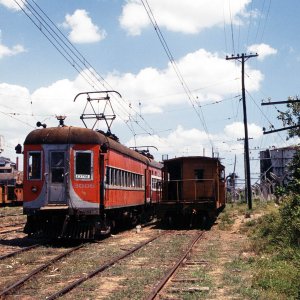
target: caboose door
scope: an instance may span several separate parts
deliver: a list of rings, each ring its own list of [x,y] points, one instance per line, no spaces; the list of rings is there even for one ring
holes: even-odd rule
[[[67,182],[66,177],[67,173],[66,172],[66,151],[49,151],[49,168],[48,195],[48,204],[67,204],[66,193],[66,186]]]

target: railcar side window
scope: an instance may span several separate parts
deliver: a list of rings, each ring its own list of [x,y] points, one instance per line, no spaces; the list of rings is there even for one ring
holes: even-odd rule
[[[223,168],[220,173],[220,179],[223,183],[225,179],[225,171]]]
[[[29,152],[28,157],[28,161],[27,178],[30,180],[37,180],[41,179],[41,157],[41,152]]]
[[[196,178],[197,182],[199,182],[203,181],[204,177],[204,170],[202,169],[196,169],[194,170],[195,176],[195,180]]]
[[[88,180],[92,179],[93,175],[92,162],[92,152],[88,151],[76,151],[75,154],[75,179],[83,179]]]
[[[153,177],[152,176],[151,183],[152,190],[160,190],[161,188],[161,178],[157,178]]]
[[[106,184],[110,186],[113,186],[127,188],[132,188],[139,189],[143,187],[143,176],[139,174],[132,173],[127,171],[114,168],[110,167],[107,167],[106,172]]]

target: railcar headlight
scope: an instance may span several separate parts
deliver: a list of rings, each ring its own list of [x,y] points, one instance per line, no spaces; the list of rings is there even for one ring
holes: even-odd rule
[[[31,189],[32,192],[35,193],[39,190],[38,189],[36,186],[32,186]]]

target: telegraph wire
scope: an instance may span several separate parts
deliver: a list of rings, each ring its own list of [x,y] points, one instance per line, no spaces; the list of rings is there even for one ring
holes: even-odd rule
[[[17,0],[14,1],[26,15],[43,34],[48,40],[55,48],[68,62],[91,87],[96,90],[97,89],[99,82],[104,89],[112,89],[111,87],[97,71],[91,65],[75,47],[64,35],[59,29],[51,20],[43,10],[38,6],[36,2],[32,0],[32,1],[38,8],[47,19],[47,20],[39,13],[37,11],[28,1],[20,0],[24,5],[29,12],[34,16],[36,20],[34,20],[20,4]],[[128,104],[128,107],[123,105],[121,101],[116,97],[113,96],[121,109],[121,111],[126,112],[128,116],[131,110],[135,112],[136,116],[139,116],[141,119],[149,129],[147,129],[143,126],[137,120],[136,123],[139,127],[150,135],[155,131],[146,121],[143,117],[139,114]],[[119,115],[118,115],[123,122],[127,125],[126,121]],[[54,28],[47,22],[49,20]],[[100,77],[104,83],[99,80]],[[42,30],[44,28],[46,32]],[[108,85],[111,88],[107,88]],[[130,127],[128,127],[131,131]]]
[[[226,53],[230,52],[228,50],[227,40],[226,27],[225,13],[224,7],[224,5],[223,8],[223,24],[224,38]]]
[[[103,77],[97,73],[93,67],[89,64],[92,70],[95,74],[89,70],[86,65],[87,61],[80,53],[80,55],[84,60],[80,59],[66,44],[51,27],[44,18],[42,18],[40,14],[36,13],[36,11],[31,5],[27,6],[27,1],[25,4],[24,0],[21,0],[25,6],[34,16],[39,22],[38,25],[15,0],[14,0],[19,6],[23,11],[44,35],[58,51],[76,70],[85,80],[88,84],[92,86],[93,89],[96,89],[96,84],[97,86],[99,82],[105,89],[109,89],[95,76],[96,73],[99,77],[103,79]],[[129,114],[127,108],[122,105],[118,98],[115,97],[115,99],[122,108]],[[54,41],[52,41],[46,33],[42,31],[40,25],[50,34]],[[136,123],[141,129],[150,134],[149,131],[137,122]],[[55,27],[64,38],[66,40],[68,40],[59,29],[55,25]],[[84,67],[87,68],[87,70],[81,67],[76,60],[76,57]],[[52,34],[46,27],[45,24],[54,33]],[[61,50],[56,46],[56,41],[62,50]],[[126,121],[119,115],[118,115],[123,122]],[[140,116],[142,120],[146,123],[143,117]],[[88,70],[91,75],[85,73]],[[75,58],[71,56],[71,54],[75,55]],[[53,36],[54,35],[58,37],[58,39]],[[59,39],[62,43],[62,44],[57,40]],[[50,20],[49,16],[46,18]],[[75,49],[74,45],[71,47]],[[79,53],[78,49],[75,51]],[[62,53],[63,50],[66,54]],[[150,128],[152,127],[147,124]],[[40,11],[42,9],[39,7]],[[44,16],[46,14],[43,12]],[[69,45],[71,43],[68,41]],[[64,48],[65,45],[67,49]],[[67,51],[71,51],[71,53]]]
[[[26,125],[32,128],[35,128],[35,126],[33,126],[30,124],[21,120],[14,116],[9,113],[6,113],[2,111],[0,111],[0,113],[13,119],[17,120],[17,121]]]
[[[247,34],[246,45],[249,45],[250,31],[250,27],[253,27],[251,26],[252,24],[252,17],[254,13],[253,10],[253,4],[254,0],[251,1],[250,12],[250,17],[248,27]]]
[[[260,37],[260,41],[261,43],[265,32],[266,27],[269,17],[270,10],[271,6],[271,0],[269,0],[269,3],[267,11],[266,17],[262,31],[261,38]]]
[[[200,106],[200,108],[201,116],[195,106],[195,102],[197,105],[197,101],[194,98],[180,71],[174,58],[164,37],[158,25],[154,15],[150,6],[147,0],[141,0],[143,6],[149,18],[149,19],[153,26],[160,42],[172,66],[174,71],[182,86],[191,104],[199,119],[202,124],[211,145],[213,148],[213,143],[210,136],[204,117],[204,116]]]
[[[246,90],[246,91],[248,95],[255,105],[259,110],[260,112],[264,117],[270,125],[270,127],[274,127],[274,126],[263,111],[262,110],[257,104],[250,93]],[[280,138],[285,145],[286,143],[286,142],[281,136],[278,132],[277,134]]]
[[[266,0],[263,0],[262,10],[261,11],[262,13],[260,15],[258,24],[256,33],[254,43],[256,43],[258,36],[259,31],[261,26],[262,16],[264,9]]]
[[[231,33],[232,49],[232,53],[236,53],[235,50],[234,34],[233,25],[232,17],[231,4],[231,0],[229,0],[229,7],[230,19],[231,29]]]

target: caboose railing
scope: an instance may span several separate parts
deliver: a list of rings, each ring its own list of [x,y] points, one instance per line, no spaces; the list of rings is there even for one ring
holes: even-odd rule
[[[214,201],[218,198],[217,187],[217,183],[215,179],[187,179],[183,180],[169,180],[163,182],[163,194],[162,201],[190,202],[207,202]]]

